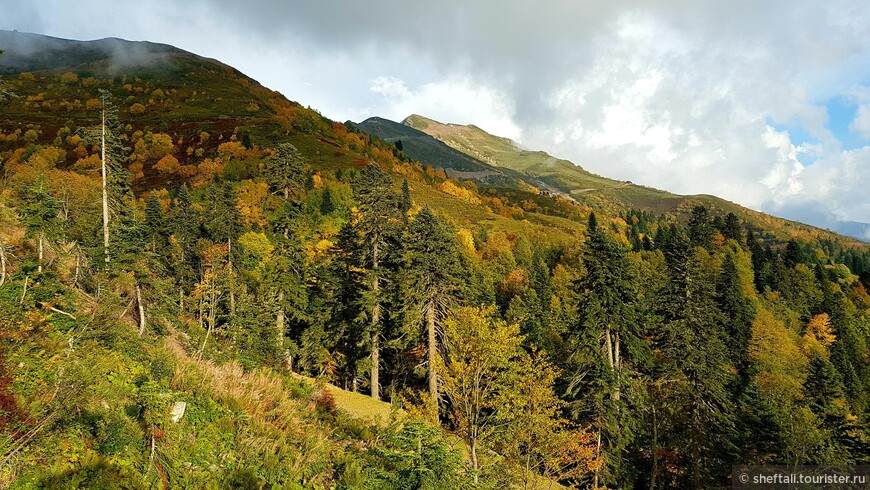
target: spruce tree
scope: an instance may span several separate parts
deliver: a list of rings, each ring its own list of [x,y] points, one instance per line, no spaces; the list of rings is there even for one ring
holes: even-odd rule
[[[689,239],[692,245],[710,249],[712,244],[713,232],[713,228],[709,214],[709,212],[706,207],[702,205],[698,205],[693,208],[688,224]]]
[[[731,361],[741,370],[745,370],[747,359],[746,355],[751,335],[751,328],[755,313],[751,299],[746,296],[742,290],[743,286],[732,254],[726,254],[716,287],[716,301],[723,314]]]
[[[292,320],[301,323],[307,319],[307,308],[309,304],[309,294],[306,283],[306,267],[304,250],[298,234],[300,204],[286,200],[277,210],[270,221],[269,234],[271,242],[276,245],[271,259],[267,265],[264,284],[266,295],[270,300],[271,310],[274,314],[276,352],[283,356],[282,361],[292,368],[292,360],[286,340],[288,330],[287,321]]]
[[[264,161],[263,168],[263,173],[271,189],[282,194],[285,199],[289,199],[291,194],[299,194],[304,186],[306,176],[304,169],[305,163],[299,151],[290,143],[282,143],[276,148],[275,153]]]
[[[727,466],[736,450],[729,435],[733,434],[734,420],[734,406],[727,388],[732,380],[728,370],[729,361],[722,327],[723,317],[715,302],[716,294],[715,270],[711,269],[708,252],[699,247],[693,247],[680,230],[675,230],[665,254],[669,275],[668,290],[661,304],[665,323],[658,340],[662,360],[657,370],[662,382],[674,383],[675,389],[671,394],[670,403],[675,406],[674,412],[678,418],[665,443],[685,452],[691,464],[689,474],[692,479],[683,483],[698,488],[725,477]]]
[[[323,216],[328,216],[332,214],[335,210],[335,206],[332,198],[332,194],[328,186],[323,189],[321,198],[320,213]]]
[[[571,382],[576,412],[591,420],[606,451],[607,466],[600,471],[596,471],[594,485],[618,483],[625,468],[622,464],[625,449],[630,441],[634,421],[630,419],[625,394],[629,379],[628,372],[643,350],[637,331],[636,321],[631,304],[635,295],[631,286],[630,270],[625,251],[599,228],[593,212],[589,219],[582,257],[586,273],[574,285],[580,300],[578,313],[580,318],[571,335],[574,353],[570,361],[570,369],[575,372],[575,380]]]
[[[146,203],[145,216],[145,224],[147,231],[149,245],[152,253],[155,253],[159,248],[163,249],[163,241],[165,234],[166,224],[164,218],[163,211],[156,193],[151,192]]]
[[[389,247],[389,237],[399,217],[400,209],[399,196],[392,190],[392,180],[388,174],[375,163],[371,163],[360,172],[352,184],[361,216],[357,226],[364,245],[364,262],[368,271],[368,290],[366,294],[366,301],[369,307],[369,328],[371,355],[370,379],[371,387],[371,396],[376,399],[380,399],[379,365],[380,361],[380,340],[383,316],[382,307],[384,300],[382,291],[385,272],[382,267],[387,255],[392,252]]]
[[[728,212],[725,218],[722,233],[726,239],[731,239],[736,241],[741,244],[744,238],[741,229],[741,224],[739,219],[734,212]]]
[[[52,196],[47,182],[43,176],[25,187],[21,200],[23,205],[21,208],[22,222],[26,227],[25,237],[32,238],[36,241],[38,258],[37,266],[38,272],[43,272],[44,262],[44,256],[50,239],[54,238],[59,229],[58,216],[61,203]]]
[[[439,395],[435,359],[439,351],[437,337],[441,322],[459,289],[460,267],[455,239],[449,231],[429,208],[424,208],[415,217],[408,228],[406,244],[405,272],[407,279],[407,291],[413,306],[412,318],[423,319],[426,326],[428,355],[429,393],[432,413],[437,420]]]

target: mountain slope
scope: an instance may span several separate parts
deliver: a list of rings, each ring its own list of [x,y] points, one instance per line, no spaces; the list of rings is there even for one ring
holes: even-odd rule
[[[775,240],[787,240],[792,238],[842,241],[854,247],[867,248],[866,243],[805,224],[787,220],[749,209],[717,197],[706,195],[683,196],[629,182],[610,179],[589,172],[569,161],[556,158],[542,151],[531,151],[523,149],[510,139],[492,135],[473,125],[446,124],[418,115],[411,115],[404,120],[403,124],[429,134],[455,149],[494,166],[511,169],[525,173],[531,178],[539,179],[568,194],[578,202],[611,214],[619,214],[631,209],[660,213],[673,213],[685,220],[693,206],[700,204],[722,213],[733,212],[757,230],[765,232]]]

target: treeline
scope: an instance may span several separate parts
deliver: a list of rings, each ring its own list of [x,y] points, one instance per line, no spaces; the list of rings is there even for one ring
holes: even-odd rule
[[[487,452],[492,449],[523,468],[516,477],[529,484],[534,472],[569,483],[607,487],[705,487],[726,485],[732,464],[868,464],[870,439],[867,426],[870,403],[870,298],[859,276],[867,273],[869,256],[828,243],[763,243],[732,214],[720,216],[698,205],[684,226],[673,218],[635,212],[610,219],[590,213],[586,230],[574,243],[545,247],[537,236],[511,235],[494,227],[459,228],[412,198],[415,186],[429,185],[423,180],[397,178],[376,164],[317,174],[291,144],[265,151],[245,179],[230,180],[218,173],[213,181],[134,197],[126,167],[131,150],[116,115],[108,111],[108,162],[105,193],[99,176],[55,167],[60,158],[50,147],[29,146],[5,165],[0,241],[5,302],[32,305],[49,315],[73,316],[75,305],[60,288],[73,288],[92,300],[126,304],[122,314],[136,323],[140,337],[181,331],[193,356],[219,362],[237,360],[248,369],[267,366],[320,377],[346,389],[394,401],[462,436],[469,445],[473,483],[499,482],[500,463]]]

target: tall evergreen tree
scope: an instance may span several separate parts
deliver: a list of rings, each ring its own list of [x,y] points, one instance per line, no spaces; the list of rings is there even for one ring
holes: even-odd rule
[[[26,237],[35,239],[37,246],[38,260],[37,267],[39,272],[43,272],[45,252],[49,241],[59,231],[58,214],[60,210],[60,202],[52,196],[47,182],[43,176],[25,187],[21,200],[23,205],[21,209],[22,221],[27,230]]]
[[[659,340],[662,357],[659,376],[676,385],[671,402],[675,407],[674,412],[679,418],[669,436],[671,445],[682,449],[691,465],[690,480],[682,484],[700,488],[709,483],[725,477],[727,465],[730,461],[735,449],[728,435],[733,433],[733,405],[727,388],[731,381],[727,368],[729,364],[722,326],[723,317],[715,302],[716,284],[708,253],[699,247],[692,247],[684,235],[677,229],[665,254],[669,272],[669,288],[662,304],[665,324]]]
[[[329,293],[332,300],[330,305],[331,329],[329,333],[333,339],[336,350],[340,353],[343,361],[340,367],[345,387],[357,392],[357,377],[358,364],[367,356],[362,348],[366,343],[364,323],[366,314],[365,310],[364,293],[366,289],[366,278],[362,266],[364,265],[361,238],[352,223],[346,223],[338,232],[332,252],[330,265],[327,271],[329,282]]]
[[[746,369],[747,351],[751,334],[752,323],[755,313],[751,299],[743,292],[743,285],[732,254],[726,254],[716,286],[716,301],[723,314],[731,361],[740,369]]]
[[[437,337],[440,324],[459,289],[460,267],[455,239],[449,231],[429,208],[424,208],[417,215],[408,227],[405,262],[407,266],[407,289],[415,310],[412,314],[412,318],[422,318],[425,322],[427,334],[429,390],[432,413],[437,419],[439,403],[438,383],[435,358],[439,352]]]
[[[233,244],[242,231],[242,218],[237,206],[237,199],[232,183],[225,180],[216,180],[208,189],[206,197],[206,208],[204,214],[204,222],[205,228],[215,243],[225,243],[227,248],[226,253],[230,307],[230,313],[233,314],[235,309],[235,274],[233,268],[234,249]]]
[[[170,236],[170,255],[168,259],[169,270],[173,271],[178,291],[179,307],[183,312],[185,295],[191,290],[195,281],[195,272],[199,267],[199,256],[195,249],[196,242],[200,235],[201,223],[200,215],[193,206],[190,194],[186,184],[182,184],[171,204],[168,217],[168,232]]]
[[[366,299],[369,307],[371,350],[371,396],[376,399],[380,399],[379,365],[380,359],[380,339],[382,326],[382,307],[383,303],[382,292],[384,273],[382,266],[387,254],[392,253],[389,249],[389,236],[400,213],[399,198],[392,189],[392,180],[388,174],[375,163],[371,163],[360,172],[352,184],[362,218],[358,221],[358,228],[364,244],[364,258],[369,277],[369,288]]]
[[[108,91],[100,89],[100,94],[102,105],[102,118],[100,130],[100,137],[102,164],[101,169],[102,178],[103,220],[103,244],[106,263],[109,263],[113,254],[113,246],[110,238],[111,230],[123,221],[129,225],[134,219],[131,215],[133,208],[132,204],[133,196],[130,186],[130,176],[126,166],[129,160],[130,148],[125,146],[126,138],[123,127],[118,116],[118,109],[111,101],[111,95]]]
[[[289,199],[292,194],[297,194],[303,189],[306,175],[304,169],[305,163],[299,151],[290,143],[284,143],[277,146],[275,154],[264,160],[263,169],[263,174],[272,189],[282,194],[285,199]]]
[[[743,242],[743,234],[741,230],[741,225],[740,220],[734,212],[728,212],[725,218],[722,233],[726,239],[731,239],[741,243]]]
[[[332,194],[330,189],[327,185],[323,190],[321,198],[320,212],[322,216],[328,216],[332,214],[335,209],[335,205],[332,198]]]
[[[156,193],[151,192],[146,203],[145,216],[145,224],[147,231],[149,245],[152,253],[155,253],[159,248],[163,248],[163,241],[165,234],[166,225],[160,201]]]
[[[575,411],[591,419],[598,433],[599,446],[604,444],[607,454],[607,465],[603,473],[596,471],[594,484],[616,484],[621,478],[623,453],[631,437],[633,423],[628,417],[627,404],[632,401],[623,399],[629,379],[626,371],[641,353],[642,349],[631,304],[634,296],[631,286],[630,270],[625,251],[599,228],[593,212],[587,227],[587,239],[583,248],[583,264],[587,272],[577,282],[575,287],[580,298],[579,312],[580,322],[571,334],[575,352],[569,364],[574,373],[571,392],[575,398]]]
[[[288,201],[277,210],[277,214],[270,222],[270,241],[275,244],[275,249],[266,267],[264,296],[272,299],[270,303],[274,312],[276,338],[275,336],[276,352],[283,356],[283,361],[292,369],[292,359],[285,339],[288,329],[287,318],[301,324],[306,319],[309,296],[307,288],[304,249],[296,231],[299,207]]]
[[[706,207],[702,205],[698,205],[693,208],[688,224],[689,239],[692,245],[707,248],[712,247],[713,229],[709,213]]]

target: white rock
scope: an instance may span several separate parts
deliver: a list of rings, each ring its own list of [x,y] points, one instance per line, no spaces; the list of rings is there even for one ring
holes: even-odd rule
[[[185,412],[186,408],[186,402],[179,401],[174,403],[170,407],[170,418],[173,423],[178,423],[183,416]]]

